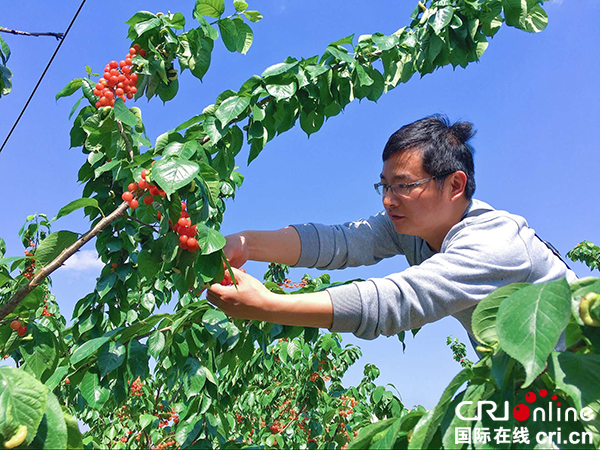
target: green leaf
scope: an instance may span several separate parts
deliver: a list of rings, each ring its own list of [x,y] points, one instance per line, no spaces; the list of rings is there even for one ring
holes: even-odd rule
[[[372,41],[380,50],[384,51],[389,50],[396,46],[398,42],[398,37],[395,35],[385,36],[380,33],[375,33],[377,34],[372,35]]]
[[[169,196],[174,193],[179,189],[191,183],[199,171],[199,166],[195,162],[178,159],[171,157],[158,160],[153,166],[152,173],[153,180],[157,182],[160,186]]]
[[[121,366],[125,358],[126,350],[124,345],[118,342],[110,342],[101,348],[98,354],[98,367],[101,374],[105,375]]]
[[[80,386],[80,391],[82,396],[87,402],[91,408],[98,409],[109,399],[110,391],[100,385],[98,375],[97,373],[91,371],[87,371],[82,380]]]
[[[138,36],[142,36],[146,32],[160,27],[161,23],[160,19],[158,17],[154,17],[137,23],[133,26],[133,29]]]
[[[250,104],[250,98],[244,97],[233,96],[225,100],[219,107],[215,114],[223,126],[224,127],[226,126],[243,112],[245,111]]]
[[[58,231],[47,236],[40,244],[35,255],[38,262],[41,266],[46,266],[60,255],[61,252],[76,242],[78,238],[78,234],[68,231]]]
[[[409,445],[409,449],[419,449],[428,448],[433,437],[441,423],[444,416],[456,392],[463,384],[471,379],[473,375],[472,369],[462,369],[454,378],[444,391],[437,405],[426,413],[419,421],[415,427],[413,435]]]
[[[223,235],[219,232],[213,229],[202,223],[198,223],[197,226],[197,240],[203,255],[211,254],[221,249],[226,245],[226,241]]]
[[[289,72],[298,65],[298,61],[291,63],[279,63],[271,66],[266,69],[262,73],[261,77],[265,78],[274,76],[279,75],[283,73]]]
[[[454,12],[454,8],[450,6],[446,6],[439,9],[437,11],[428,21],[429,25],[433,28],[434,32],[438,35],[449,25],[452,19]]]
[[[55,99],[57,100],[62,97],[66,97],[71,95],[77,91],[82,86],[83,80],[84,79],[78,78],[73,80],[72,80],[60,91],[56,94]]]
[[[205,119],[204,123],[204,127],[206,132],[210,138],[213,145],[216,145],[223,137],[226,133],[222,128],[220,124],[214,116],[210,116]]]
[[[81,208],[88,207],[95,207],[101,211],[97,200],[93,198],[82,198],[73,201],[61,208],[57,214],[51,221],[55,221],[60,218],[65,216]]]
[[[58,342],[53,332],[49,329],[40,324],[32,323],[29,327],[33,339],[21,345],[20,350],[25,363],[23,369],[35,376],[35,377],[44,383],[53,373],[58,363]]]
[[[211,17],[218,18],[224,13],[225,9],[225,5],[224,0],[196,0],[195,13],[201,16],[207,16]]]
[[[236,11],[241,12],[245,11],[248,7],[248,3],[242,0],[234,0],[234,6],[236,10]]]
[[[507,25],[511,26],[518,27],[521,20],[525,18],[527,10],[527,0],[502,0],[502,4],[504,11],[505,20]]]
[[[130,111],[125,105],[124,101],[119,98],[115,101],[114,110],[114,115],[115,119],[120,121],[123,123],[132,127],[136,126],[138,121],[136,115]]]
[[[206,368],[202,365],[198,359],[189,357],[187,360],[184,367],[184,371],[185,375],[183,380],[185,392],[187,396],[191,396],[201,394],[206,381]]]
[[[260,21],[263,17],[261,13],[255,10],[245,10],[244,13],[245,17],[252,22],[256,22]]]
[[[304,111],[300,114],[300,123],[302,130],[306,132],[308,136],[318,131],[322,126],[324,122],[324,116],[315,110],[305,114]]]
[[[42,420],[39,426],[34,440],[31,444],[31,448],[42,449],[63,449],[67,448],[67,428],[64,417],[64,414],[57,399],[53,394],[49,392],[46,398],[46,409]]]
[[[596,401],[600,398],[600,355],[596,354],[576,354],[568,352],[552,352],[552,356],[549,371],[556,383],[556,387],[565,392],[572,398],[578,411]]]
[[[152,357],[157,358],[165,347],[166,341],[165,334],[157,330],[149,336],[147,344],[148,344],[149,353]]]
[[[25,443],[29,445],[33,441],[46,409],[47,395],[48,389],[32,376],[20,369],[6,366],[0,368],[0,412],[0,433],[4,436],[13,436],[19,426],[25,425],[28,431]]]
[[[159,256],[152,253],[148,249],[143,249],[139,254],[137,261],[138,267],[141,275],[149,280],[153,278],[160,270],[161,261]]]
[[[63,415],[67,429],[67,450],[83,450],[83,438],[79,428],[77,420],[73,416],[63,411]]]
[[[496,328],[496,322],[498,310],[502,301],[517,291],[529,285],[526,283],[516,283],[499,288],[479,302],[473,313],[471,322],[473,332],[477,340],[481,343],[492,345],[498,342],[498,338]]]
[[[496,328],[500,344],[507,354],[517,360],[524,366],[526,373],[526,379],[523,388],[528,387],[545,368],[548,357],[556,345],[561,334],[567,325],[571,312],[571,295],[569,286],[565,279],[552,282],[532,285],[519,290],[504,300],[499,307],[496,324]]]
[[[519,23],[519,28],[525,31],[532,33],[537,33],[545,29],[548,23],[548,17],[546,12],[540,5],[529,0],[528,5],[527,15],[524,17],[522,17]]]
[[[103,345],[111,338],[108,336],[103,336],[98,338],[92,339],[86,342],[73,351],[69,362],[73,365],[77,364],[96,352]]]

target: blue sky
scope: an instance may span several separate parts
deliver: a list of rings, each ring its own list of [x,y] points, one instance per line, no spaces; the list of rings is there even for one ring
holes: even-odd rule
[[[504,26],[492,40],[481,61],[464,69],[448,67],[421,78],[417,76],[383,96],[377,103],[355,101],[341,114],[328,120],[320,131],[308,139],[298,127],[274,139],[250,166],[245,165],[249,149],[242,150],[238,164],[246,179],[235,200],[228,204],[222,231],[226,234],[246,229],[273,229],[304,222],[334,224],[371,216],[382,206],[372,187],[381,170],[381,151],[389,136],[403,125],[433,113],[446,113],[451,120],[473,121],[478,134],[474,138],[477,189],[475,197],[507,211],[524,216],[539,235],[553,243],[563,254],[585,239],[600,243],[597,173],[600,160],[597,136],[600,97],[598,45],[600,34],[596,21],[600,8],[597,0],[547,1],[548,28],[536,36]],[[191,29],[193,1],[160,1],[129,2],[108,8],[105,2],[87,2],[37,93],[5,149],[0,154],[0,191],[3,205],[0,236],[6,240],[9,255],[23,254],[16,234],[28,214],[41,211],[52,217],[64,205],[82,195],[76,173],[85,159],[79,149],[69,149],[69,112],[76,97],[54,101],[54,95],[72,78],[85,76],[85,64],[99,72],[111,59],[121,59],[128,49],[126,20],[139,10],[183,12]],[[220,41],[216,44],[211,67],[202,84],[185,72],[180,78],[180,94],[164,106],[158,99],[138,101],[151,140],[210,105],[222,90],[239,88],[244,80],[291,55],[297,58],[322,54],[327,44],[350,34],[392,33],[410,22],[409,16],[416,2],[362,1],[266,0],[250,2],[250,9],[259,9],[265,18],[253,26],[255,42],[246,56],[229,53]],[[394,383],[407,406],[422,404],[430,409],[459,368],[445,342],[448,334],[467,342],[466,332],[454,318],[446,318],[424,327],[415,339],[408,338],[405,354],[396,337],[365,341],[344,333],[344,343],[360,345],[364,355],[345,377],[348,384],[358,384],[365,363],[373,363],[381,369],[380,384]],[[0,139],[5,137],[58,43],[52,38],[27,38],[2,34],[13,53],[8,65],[14,73],[12,94],[0,99]],[[20,7],[4,6],[1,26],[28,31],[64,31],[80,1],[49,2],[33,0]],[[53,276],[54,289],[65,316],[70,317],[74,303],[92,289],[100,269],[90,244]],[[401,255],[372,266],[331,272],[333,281],[384,276],[408,267]],[[66,229],[82,233],[88,228],[81,212],[56,221],[54,230]],[[246,269],[260,279],[267,264],[249,263]],[[291,278],[298,281],[304,273],[319,275],[317,270],[293,269]],[[572,267],[580,277],[591,275],[584,265],[573,263]]]

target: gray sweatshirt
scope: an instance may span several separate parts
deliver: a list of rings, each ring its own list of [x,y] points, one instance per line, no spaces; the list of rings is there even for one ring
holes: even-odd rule
[[[486,203],[473,199],[460,222],[451,228],[443,241],[440,252],[433,252],[424,240],[418,237],[397,233],[384,210],[368,219],[330,226],[312,223],[292,226],[298,231],[301,241],[301,256],[295,267],[314,267],[325,270],[374,264],[385,258],[404,254],[411,268],[382,278],[374,278],[328,289],[333,305],[333,319],[332,332],[350,332],[363,339],[373,339],[381,334],[390,336],[402,331],[416,328],[450,315],[458,319],[472,338],[471,317],[478,302],[498,288],[516,282],[539,283],[566,277],[569,283],[577,277],[535,234],[522,217],[494,209]]]

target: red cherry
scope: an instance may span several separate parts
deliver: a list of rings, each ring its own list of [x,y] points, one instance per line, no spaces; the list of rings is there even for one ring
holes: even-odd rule
[[[22,325],[20,321],[21,320],[16,319],[12,321],[10,326],[12,330],[18,330]]]
[[[188,236],[184,234],[183,234],[179,236],[179,241],[183,248],[187,248]]]
[[[142,179],[146,180],[146,177],[149,172],[149,170],[145,169],[143,171],[142,169],[141,175]]]
[[[133,194],[129,191],[125,191],[122,195],[122,199],[127,202],[130,202],[133,198]]]
[[[139,206],[139,203],[137,199],[134,199],[129,202],[129,204],[130,208],[135,209]]]
[[[141,179],[138,183],[139,188],[144,189],[144,190],[148,188],[148,186],[147,182],[143,179]]]
[[[146,205],[148,205],[152,204],[154,200],[152,196],[145,196],[143,200]]]
[[[194,252],[199,249],[199,245],[196,239],[192,237],[189,237],[187,241],[188,248],[190,252]]]
[[[138,187],[137,183],[130,183],[128,186],[128,190],[132,192],[136,191],[138,188]]]
[[[22,337],[23,336],[25,335],[27,331],[27,327],[23,326],[20,326],[17,330],[17,334]]]

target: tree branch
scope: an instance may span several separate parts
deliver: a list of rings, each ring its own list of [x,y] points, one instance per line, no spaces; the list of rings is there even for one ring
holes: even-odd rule
[[[20,287],[6,304],[0,306],[0,321],[8,315],[13,312],[23,299],[39,285],[47,277],[62,265],[65,261],[79,250],[84,245],[114,221],[123,216],[129,206],[127,202],[123,202],[119,207],[109,215],[99,221],[92,229],[70,246],[61,252],[61,254],[50,263],[37,272],[27,285]]]
[[[25,36],[31,36],[35,37],[44,36],[51,36],[59,40],[63,39],[65,33],[47,32],[28,32],[9,29],[4,27],[0,27],[0,32],[10,33],[11,34]]]

